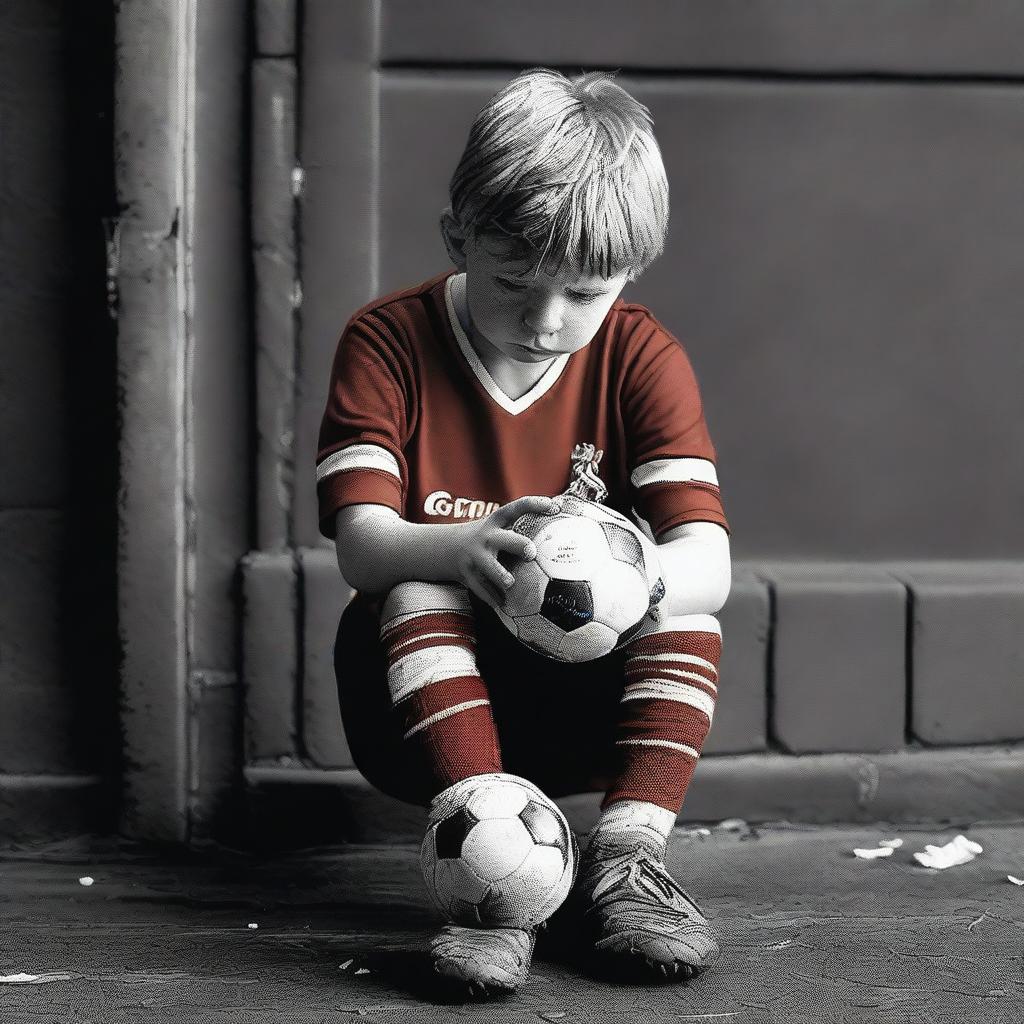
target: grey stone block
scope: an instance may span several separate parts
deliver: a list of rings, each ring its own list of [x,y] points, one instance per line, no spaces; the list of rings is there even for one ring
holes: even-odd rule
[[[303,290],[300,371],[296,390],[295,481],[292,541],[299,546],[316,546],[319,540],[315,469],[317,437],[326,399],[331,363],[342,329],[352,314],[378,293],[377,187],[380,81],[376,62],[377,4],[362,0],[340,4],[327,0],[304,3],[302,48],[303,60],[299,148],[307,179],[301,203]]]
[[[737,816],[751,823],[781,821],[810,823],[847,822],[941,823],[963,825],[986,821],[1019,821],[1024,798],[1024,747],[1019,745],[1001,749],[970,747],[951,750],[859,755],[843,754],[803,755],[757,754],[700,759],[677,823],[716,822]],[[399,801],[374,789],[355,769],[332,771],[249,766],[245,771],[251,842],[293,847],[336,842],[421,842],[425,827],[427,808]],[[560,797],[556,801],[576,832],[586,832],[597,820],[601,793],[583,793]]]
[[[27,688],[60,687],[60,620],[61,550],[64,519],[58,511],[38,509],[11,509],[0,511],[0,672],[0,682],[5,688],[17,684]]]
[[[772,725],[774,738],[790,753],[897,750],[904,744],[906,689],[906,590],[898,581],[877,567],[856,564],[799,563],[762,565],[757,571],[772,587],[774,604]]]
[[[990,820],[1019,820],[1024,802],[1024,747],[1018,745],[1007,748],[968,747],[939,751],[905,751],[886,754],[758,755],[700,760],[697,765],[679,821],[710,821],[737,816],[751,821],[782,820],[805,822],[871,821],[967,823]]]
[[[911,693],[911,728],[915,737],[925,743],[942,745],[1007,741],[1024,737],[1024,565],[1020,561],[1003,563],[981,562],[907,563],[892,566],[890,572],[907,586],[912,596]]]
[[[0,845],[20,845],[32,841],[44,841],[73,836],[109,832],[114,826],[113,787],[109,781],[96,776],[47,774],[43,775],[0,775]]]
[[[244,747],[247,760],[294,756],[297,750],[296,708],[298,675],[298,584],[295,560],[292,554],[252,552],[243,559],[242,663],[245,707],[244,722]]]
[[[189,807],[189,836],[192,843],[214,840],[228,843],[239,835],[242,751],[240,722],[241,710],[241,693],[236,676],[232,673],[198,671],[192,674],[189,686],[189,730],[190,752]]]
[[[427,808],[400,801],[375,789],[354,769],[328,771],[250,766],[245,769],[250,838],[253,845],[291,847],[341,842],[368,843],[422,841],[427,821]]]
[[[255,304],[257,417],[257,539],[259,550],[279,550],[288,545],[294,481],[295,379],[296,338],[295,307],[297,271],[294,222],[296,209],[292,178],[296,163],[296,72],[294,60],[261,59],[253,65],[252,145],[253,149],[252,235],[256,290]]]
[[[256,53],[261,54],[283,55],[295,53],[296,4],[295,0],[255,0]]]
[[[76,712],[75,693],[62,686],[44,686],[5,680],[2,689],[3,712],[0,716],[0,772],[21,773],[78,773],[87,768],[75,743]]]
[[[766,730],[767,717],[766,684],[769,625],[769,598],[767,585],[741,564],[734,564],[730,594],[718,617],[722,630],[722,653],[719,676],[719,691],[712,726],[703,747],[702,754],[725,754],[763,750],[767,747]]]
[[[242,258],[249,235],[248,177],[242,157],[248,147],[247,91],[250,3],[246,0],[224,0],[215,4],[197,4],[195,87],[198,98],[194,123],[193,210],[189,213],[192,273],[196,282],[191,307],[192,354],[189,376],[191,477],[188,493],[194,549],[190,665],[220,671],[237,672],[238,628],[236,585],[238,562],[250,547],[251,453],[250,397],[247,380],[251,358],[249,274]]]
[[[99,208],[95,175],[101,173],[72,127],[75,112],[99,111],[100,96],[81,84],[74,62],[91,42],[71,36],[76,17],[70,8],[4,4],[0,16],[3,74],[0,84],[0,102],[3,108],[3,214],[0,220],[0,307],[3,311],[3,340],[0,344],[0,436],[3,448],[0,476],[0,507],[58,506],[68,501],[74,452],[84,452],[77,428],[68,355],[72,345],[82,345],[91,325],[83,324],[88,290],[83,284],[85,252],[98,261]],[[109,339],[89,336],[88,346],[105,347]],[[100,271],[93,263],[90,274]]]
[[[718,0],[711,4],[695,0],[636,0],[628,5],[611,0],[520,0],[515,5],[502,0],[436,0],[428,5],[415,0],[387,0],[382,5],[382,59],[387,62],[493,63],[511,66],[610,66],[615,67],[853,73],[857,72],[1019,74],[1024,64],[1019,42],[1024,31],[1024,11],[1012,2],[963,6],[935,1],[893,3],[885,0],[830,0],[811,4],[773,0]]]
[[[302,735],[304,754],[320,768],[349,768],[353,762],[341,720],[333,656],[335,639],[342,612],[355,592],[341,576],[334,552],[317,548],[299,550],[303,592],[303,618]]]

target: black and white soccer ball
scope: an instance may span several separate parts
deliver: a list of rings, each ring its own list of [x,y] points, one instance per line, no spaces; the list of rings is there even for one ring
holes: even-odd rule
[[[503,555],[499,558],[516,580],[506,594],[503,607],[495,609],[502,623],[528,648],[559,661],[575,663],[594,660],[624,645],[640,631],[649,612],[666,594],[656,560],[645,553],[645,541],[654,546],[627,517],[606,505],[565,494],[558,497],[563,510],[553,514],[527,513],[517,519],[510,528],[534,541],[537,558],[529,560]]]
[[[427,831],[421,847],[421,865],[429,896],[448,921],[467,926],[528,928],[547,919],[561,905],[571,889],[578,867],[578,842],[560,809],[536,786],[521,777],[505,773],[489,773],[462,780],[439,795],[432,804]]]

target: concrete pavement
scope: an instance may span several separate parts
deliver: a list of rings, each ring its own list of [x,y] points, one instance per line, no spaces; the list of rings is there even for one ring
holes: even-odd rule
[[[686,986],[613,985],[540,948],[529,984],[503,1002],[449,1005],[434,998],[420,952],[438,921],[423,890],[415,844],[318,848],[270,858],[224,852],[202,855],[128,847],[100,840],[5,852],[1,860],[0,975],[36,974],[36,983],[0,983],[0,1019],[7,1024],[66,1022],[273,1022],[277,1024],[335,1024],[342,1021],[635,1022],[698,1020],[717,1022],[837,1022],[841,1024],[1020,1023],[1024,1018],[1024,889],[1007,880],[1008,873],[1024,879],[1024,824],[991,823],[957,828],[759,824],[743,833],[718,830],[709,822],[710,836],[678,829],[668,848],[671,871],[718,928],[723,952],[717,964]],[[911,853],[952,839],[958,832],[981,844],[984,852],[969,863],[939,871],[919,866]],[[890,858],[863,861],[851,850],[900,836],[905,842]]]

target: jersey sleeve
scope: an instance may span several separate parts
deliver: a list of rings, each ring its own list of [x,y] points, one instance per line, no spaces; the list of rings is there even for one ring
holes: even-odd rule
[[[622,396],[622,412],[629,463],[629,491],[635,512],[648,522],[655,539],[680,524],[701,521],[712,522],[729,531],[721,498],[716,463],[716,453],[706,425],[699,387],[689,359],[681,343],[648,315],[640,329],[638,343],[629,361]]]
[[[403,449],[408,437],[409,410],[412,387],[411,363],[399,340],[384,321],[365,314],[349,321],[342,335],[333,360],[326,406],[319,433],[316,472],[320,534],[334,540],[334,521],[337,510],[351,504],[368,503],[385,505],[404,516],[409,476]]]

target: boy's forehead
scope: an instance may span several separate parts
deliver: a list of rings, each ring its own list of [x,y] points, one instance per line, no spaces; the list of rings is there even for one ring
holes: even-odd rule
[[[538,270],[537,262],[514,253],[511,246],[492,243],[488,243],[482,247],[488,258],[490,268],[505,275],[523,280],[544,279],[551,281],[562,281],[581,286],[602,287],[610,280],[598,274],[585,271],[577,260],[566,258],[560,267],[547,263]]]

